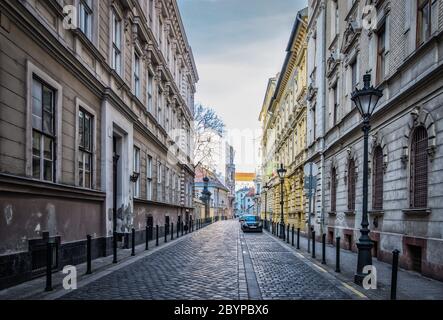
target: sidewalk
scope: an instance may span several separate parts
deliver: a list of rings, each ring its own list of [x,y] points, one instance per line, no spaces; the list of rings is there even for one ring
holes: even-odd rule
[[[113,264],[113,255],[98,258],[92,261],[92,274],[86,275],[87,266],[86,262],[75,266],[77,270],[77,282],[92,280],[96,278],[98,274],[113,270],[123,265],[131,263],[169,245],[169,244],[174,243],[178,240],[184,239],[211,224],[212,223],[203,224],[202,228],[186,234],[184,233],[177,238],[174,231],[174,241],[169,234],[165,244],[164,237],[159,238],[159,247],[156,246],[156,239],[149,241],[149,250],[145,251],[145,243],[135,246],[135,256],[131,256],[131,249],[118,249],[117,258],[119,263]],[[66,275],[60,270],[53,273],[52,278],[53,290],[49,292],[45,292],[46,278],[45,276],[40,277],[13,287],[5,289],[0,291],[0,300],[30,300],[51,299],[59,293],[63,291],[62,283],[63,279]]]
[[[398,274],[397,297],[398,300],[443,300],[443,282],[427,278],[417,273],[399,268]],[[326,244],[326,259],[327,265],[323,267],[342,281],[353,282],[357,264],[357,253],[342,249],[340,253],[340,263],[341,273],[335,273],[336,254],[336,250],[335,246]],[[378,277],[377,290],[371,290],[365,291],[365,294],[372,299],[380,299],[385,300],[390,299],[391,264],[379,261],[373,257],[373,264],[376,268]],[[311,253],[307,254],[308,240],[304,236],[300,235],[300,252],[305,254],[311,257],[312,249],[312,241],[311,244]],[[321,262],[322,256],[322,242],[316,242],[316,261]],[[297,237],[295,233],[294,240],[296,246]]]

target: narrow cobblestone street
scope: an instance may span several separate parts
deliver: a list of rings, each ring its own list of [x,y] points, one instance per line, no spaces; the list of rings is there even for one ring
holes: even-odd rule
[[[292,252],[267,234],[242,234],[240,230],[238,221],[232,220],[217,223],[194,233],[161,250],[103,277],[61,297],[61,299],[184,299],[188,300],[201,299],[223,299],[227,300],[246,299],[349,299],[354,297],[313,267],[303,261]]]

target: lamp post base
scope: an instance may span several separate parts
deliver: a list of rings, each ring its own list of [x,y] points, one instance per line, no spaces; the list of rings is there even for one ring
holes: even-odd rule
[[[371,240],[367,241],[363,241],[361,240],[357,243],[358,253],[358,258],[357,271],[354,277],[354,283],[359,284],[357,285],[362,285],[364,278],[369,274],[363,272],[365,266],[372,266],[372,255],[371,251],[372,251],[373,244]]]

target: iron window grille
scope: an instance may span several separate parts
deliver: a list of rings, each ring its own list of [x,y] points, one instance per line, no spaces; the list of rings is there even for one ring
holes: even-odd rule
[[[348,210],[351,211],[355,211],[355,206],[356,186],[355,163],[355,162],[353,159],[349,160],[348,169]]]
[[[383,210],[383,176],[384,172],[383,165],[383,151],[381,147],[377,146],[374,151],[373,164],[373,185],[372,206],[374,210]]]
[[[419,126],[414,130],[411,147],[410,182],[410,207],[414,209],[419,208],[426,208],[428,200],[428,135],[425,127]]]

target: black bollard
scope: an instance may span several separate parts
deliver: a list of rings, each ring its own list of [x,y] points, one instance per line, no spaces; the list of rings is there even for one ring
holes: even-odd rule
[[[91,235],[87,235],[87,251],[86,249],[87,253],[87,269],[86,274],[91,274],[92,272],[91,262],[92,258],[91,251]]]
[[[398,251],[397,249],[392,252],[393,254],[392,270],[391,283],[391,300],[396,300],[397,298],[397,283],[398,269],[399,253],[399,249]]]
[[[290,241],[289,240],[290,226],[288,222],[287,229],[287,236],[286,238],[287,240],[288,245]]]
[[[282,240],[285,241],[286,237],[285,228],[286,230],[285,225],[283,222],[281,230],[282,234]]]
[[[293,247],[294,245],[294,235],[295,227],[293,224],[292,229],[292,236],[291,243]]]
[[[339,273],[341,272],[340,267],[340,237],[336,237],[336,268],[335,272]]]
[[[145,250],[149,250],[149,228],[147,225],[145,229],[146,237],[145,242],[146,240]]]
[[[168,226],[165,222],[164,229],[164,242],[167,243],[167,226]]]
[[[52,243],[48,241],[46,245],[46,284],[45,291],[51,291],[53,290],[52,285],[52,262],[53,258],[52,253]]]
[[[326,235],[325,232],[322,236],[322,264],[326,264]]]
[[[184,226],[183,220],[181,223],[181,236],[183,236]]]
[[[117,263],[117,232],[114,232],[113,235],[113,263]]]
[[[300,247],[300,228],[297,228],[297,248],[299,251]]]
[[[132,228],[132,249],[131,256],[135,256],[135,228]]]
[[[173,233],[174,235],[173,228],[173,222],[171,222],[171,240],[175,239],[174,238]]]
[[[312,258],[316,258],[315,247],[316,249],[315,238],[315,231],[312,231]]]
[[[160,226],[156,225],[156,246],[159,246],[159,227]]]

